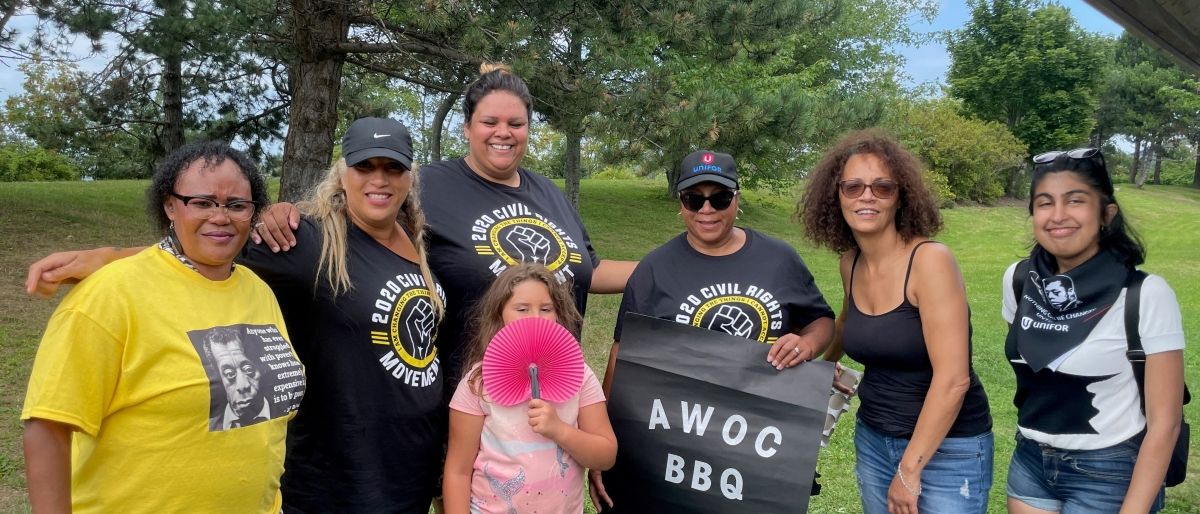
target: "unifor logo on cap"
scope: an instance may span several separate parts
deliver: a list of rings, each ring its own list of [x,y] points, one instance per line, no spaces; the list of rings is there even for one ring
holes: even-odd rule
[[[721,174],[724,170],[719,166],[712,163],[715,161],[715,155],[711,153],[703,153],[700,159],[702,163],[692,168],[691,172],[695,174],[696,173],[711,172]]]

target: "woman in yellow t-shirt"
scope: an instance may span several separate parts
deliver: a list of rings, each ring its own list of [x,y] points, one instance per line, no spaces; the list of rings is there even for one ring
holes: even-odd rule
[[[35,512],[279,512],[286,426],[305,393],[304,372],[292,349],[277,302],[266,284],[246,268],[234,265],[260,207],[267,202],[267,188],[251,160],[221,141],[188,145],[172,153],[157,170],[147,194],[151,218],[164,236],[159,244],[105,267],[77,286],[63,300],[49,322],[36,357],[21,418],[25,421],[24,445],[30,502]]]

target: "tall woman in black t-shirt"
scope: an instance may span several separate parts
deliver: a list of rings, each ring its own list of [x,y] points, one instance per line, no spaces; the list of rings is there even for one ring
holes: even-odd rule
[[[444,286],[447,297],[447,321],[439,329],[437,344],[444,359],[443,370],[450,393],[462,374],[463,346],[469,339],[470,317],[476,303],[497,275],[518,262],[542,262],[561,281],[570,283],[579,312],[585,313],[588,293],[621,293],[636,262],[601,259],[593,249],[583,222],[560,189],[550,180],[520,166],[527,149],[533,100],[526,83],[503,66],[484,64],[479,78],[466,89],[463,96],[464,132],[470,149],[466,157],[423,165],[420,173],[422,186],[419,192],[427,223],[430,267]],[[279,203],[263,217],[265,224],[257,232],[273,248],[289,249],[297,243],[289,228],[296,228],[299,216],[289,204]]]
[[[922,183],[919,164],[893,137],[878,131],[858,131],[845,137],[830,149],[808,179],[806,195],[798,207],[808,238],[841,253],[840,269],[845,295],[827,360],[838,361],[844,353],[866,366],[858,392],[861,401],[855,435],[857,471],[864,511],[868,514],[946,513],[985,513],[992,480],[993,442],[988,401],[971,365],[971,326],[962,275],[949,248],[928,239],[941,228],[941,220],[931,193]]]

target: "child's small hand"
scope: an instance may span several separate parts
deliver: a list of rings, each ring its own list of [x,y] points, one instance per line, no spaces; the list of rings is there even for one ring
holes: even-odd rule
[[[529,404],[528,419],[533,431],[551,440],[557,441],[565,425],[557,415],[555,408],[550,404],[540,399],[532,399]]]

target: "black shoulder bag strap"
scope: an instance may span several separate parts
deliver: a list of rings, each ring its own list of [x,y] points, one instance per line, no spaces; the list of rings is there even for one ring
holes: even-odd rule
[[[1127,358],[1131,363],[1140,394],[1143,413],[1145,410],[1144,374],[1146,357],[1140,338],[1139,326],[1140,294],[1141,286],[1147,276],[1144,271],[1133,269],[1129,274],[1126,284],[1124,322],[1128,348],[1126,354]],[[1190,404],[1190,393],[1185,384],[1183,404]]]
[[[1140,339],[1139,326],[1140,292],[1141,286],[1147,275],[1144,271],[1133,269],[1129,274],[1126,284],[1126,292],[1124,321],[1128,348],[1126,354],[1132,368],[1139,391],[1139,397],[1143,414],[1145,411],[1145,396],[1144,381],[1146,356]],[[1186,421],[1181,420],[1180,434],[1175,444],[1164,480],[1166,486],[1171,487],[1182,483],[1186,477],[1187,463],[1190,444],[1190,429]],[[1185,383],[1184,389],[1183,404],[1190,403],[1190,393]]]
[[[1017,305],[1019,306],[1021,302],[1025,277],[1027,277],[1030,263],[1028,259],[1020,260],[1015,268],[1012,277],[1012,287]]]

